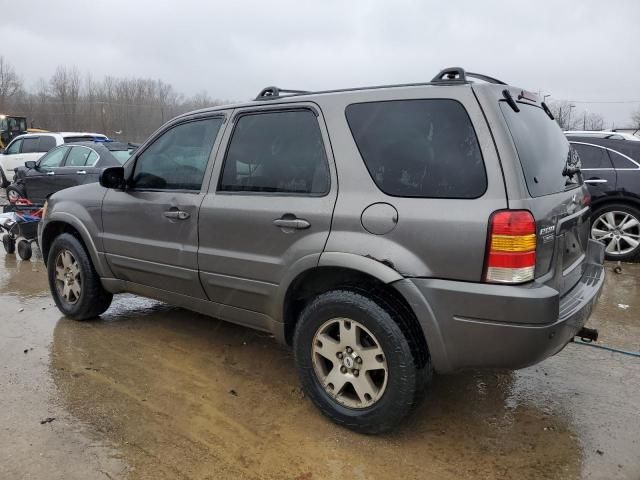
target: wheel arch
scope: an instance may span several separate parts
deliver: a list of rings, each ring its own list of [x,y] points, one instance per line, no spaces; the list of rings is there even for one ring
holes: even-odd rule
[[[402,330],[410,344],[416,365],[421,368],[426,364],[429,357],[429,346],[420,323],[410,304],[401,292],[394,287],[389,278],[401,277],[396,271],[394,276],[389,272],[385,275],[377,276],[368,271],[351,267],[328,265],[323,265],[321,261],[319,265],[302,271],[291,281],[284,296],[282,306],[283,336],[280,340],[291,346],[299,315],[309,302],[318,295],[331,290],[340,289],[355,291],[367,296],[373,296],[386,308],[391,310],[394,314],[394,318]]]

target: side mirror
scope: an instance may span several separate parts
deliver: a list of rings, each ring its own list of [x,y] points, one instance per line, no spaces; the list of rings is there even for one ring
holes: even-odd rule
[[[126,184],[125,177],[125,172],[123,167],[118,166],[116,167],[110,167],[103,170],[99,178],[99,184],[105,188],[123,190]]]
[[[32,169],[36,168],[37,164],[37,162],[35,161],[26,161],[24,165],[25,165],[26,168],[31,169]]]

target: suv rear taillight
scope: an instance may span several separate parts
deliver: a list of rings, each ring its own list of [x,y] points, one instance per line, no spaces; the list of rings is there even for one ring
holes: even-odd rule
[[[488,282],[499,283],[523,283],[534,279],[536,256],[536,238],[535,221],[531,213],[526,210],[501,210],[493,213],[490,217],[484,280]]]

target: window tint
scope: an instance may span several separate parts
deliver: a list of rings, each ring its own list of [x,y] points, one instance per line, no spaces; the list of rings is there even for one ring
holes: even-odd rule
[[[99,158],[99,155],[93,150],[91,150],[85,164],[87,166],[92,166],[96,163]]]
[[[102,135],[82,135],[78,136],[68,136],[63,138],[64,143],[74,143],[86,141],[93,141],[97,139],[100,140],[104,140],[106,137]]]
[[[487,185],[486,173],[477,138],[469,118],[463,106],[457,101],[446,99],[408,100],[352,104],[346,108],[346,115],[350,128],[361,155],[371,176],[379,188],[388,195],[408,197],[458,198],[477,198],[485,192]]]
[[[53,150],[46,154],[40,161],[40,167],[45,168],[52,168],[59,167],[61,164],[68,149],[67,147],[62,147]]]
[[[315,114],[307,109],[294,111],[264,113],[241,116],[237,121],[226,156],[219,189],[225,191],[277,192],[283,193],[320,194],[326,193],[329,188],[329,172],[323,142]]]
[[[48,136],[41,136],[40,139],[39,146],[39,150],[42,152],[47,152],[56,146],[56,141],[54,137]]]
[[[555,120],[551,119],[540,107],[523,103],[518,103],[520,111],[516,112],[503,100],[499,104],[515,145],[520,162],[522,166],[529,194],[533,197],[537,197],[561,192],[579,185],[563,175],[564,168],[570,159],[571,150],[567,139]]]
[[[205,171],[212,148],[222,122],[222,118],[212,118],[181,124],[172,128],[163,134],[137,158],[134,174],[134,183],[136,188],[164,189],[195,190],[200,190]]]
[[[616,152],[610,150],[609,153],[611,159],[614,167],[618,169],[624,168],[639,169],[638,165],[622,155]]]
[[[585,169],[600,168],[612,168],[612,166],[606,151],[604,148],[601,148],[577,143],[573,143],[572,146],[578,153],[581,163],[581,168]]]
[[[93,162],[86,162],[92,153],[95,154],[91,149],[84,147],[72,147],[67,157],[65,162],[65,166],[76,167],[80,166],[91,165]]]
[[[40,152],[39,145],[39,137],[27,137],[23,139],[22,153],[29,153]]]
[[[23,139],[20,139],[15,141],[7,148],[6,154],[16,154],[20,152],[20,148],[22,144]]]

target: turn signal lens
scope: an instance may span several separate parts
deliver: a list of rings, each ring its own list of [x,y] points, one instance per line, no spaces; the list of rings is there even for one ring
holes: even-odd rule
[[[522,283],[535,279],[536,246],[535,221],[530,211],[522,210],[502,210],[493,213],[489,220],[489,239],[488,237],[484,280],[488,282],[503,283]]]

